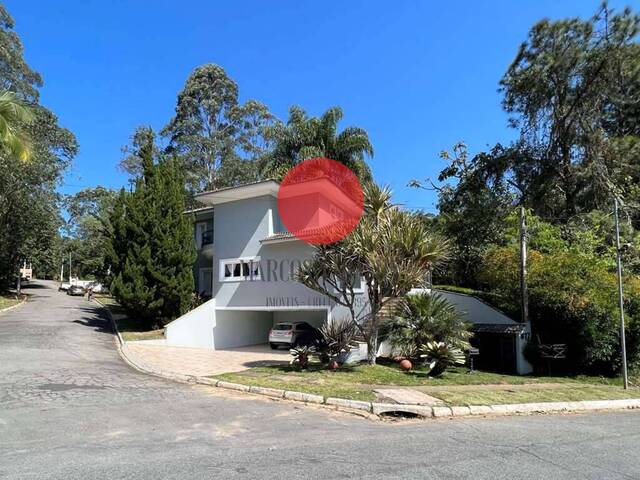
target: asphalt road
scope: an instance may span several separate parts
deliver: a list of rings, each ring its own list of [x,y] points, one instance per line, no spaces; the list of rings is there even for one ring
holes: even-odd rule
[[[0,315],[0,479],[192,479],[372,478],[575,479],[640,478],[640,412],[551,416],[511,417],[484,419],[396,422],[380,422],[312,407],[228,393],[212,388],[174,383],[138,373],[119,360],[107,319],[98,307],[81,298],[64,296],[43,283],[35,283],[27,290],[33,295],[27,304]]]

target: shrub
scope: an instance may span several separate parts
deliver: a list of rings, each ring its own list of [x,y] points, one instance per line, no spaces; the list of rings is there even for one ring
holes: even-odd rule
[[[308,367],[311,356],[315,354],[315,350],[314,347],[306,346],[298,346],[290,350],[290,354],[291,354],[293,358],[290,362],[291,365],[297,365],[301,369],[305,369]]]
[[[415,358],[422,346],[431,342],[443,342],[461,349],[469,348],[468,341],[472,335],[469,325],[460,311],[442,295],[422,293],[406,297],[406,306],[403,315],[390,320],[385,326],[384,331],[386,337],[393,347],[405,356]]]
[[[420,357],[425,359],[427,364],[430,368],[430,376],[440,376],[448,368],[457,365],[465,365],[465,354],[458,348],[443,342],[430,342],[420,347],[421,354]]]
[[[326,363],[334,359],[343,353],[349,352],[353,346],[356,336],[356,327],[350,319],[346,318],[339,319],[335,318],[321,326],[322,339],[316,342],[315,349],[318,352],[320,360]]]

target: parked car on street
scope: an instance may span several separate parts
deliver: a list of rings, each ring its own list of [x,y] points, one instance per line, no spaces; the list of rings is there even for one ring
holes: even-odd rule
[[[71,284],[67,282],[62,282],[64,283],[61,283],[58,289],[58,291],[66,291],[70,288]]]
[[[86,286],[87,289],[92,288],[94,294],[95,293],[102,293],[106,292],[106,287],[104,287],[102,283],[95,281],[93,281]]]
[[[84,296],[87,290],[83,287],[78,285],[73,285],[69,287],[67,291],[67,295],[76,296]]]
[[[312,345],[314,341],[322,338],[322,333],[316,328],[306,322],[301,321],[299,322],[283,322],[275,324],[269,333],[269,344],[272,349],[276,349],[280,346],[285,346],[289,348],[299,346]]]

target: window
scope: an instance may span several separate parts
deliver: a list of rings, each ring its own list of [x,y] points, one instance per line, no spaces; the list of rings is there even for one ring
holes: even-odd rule
[[[353,293],[364,293],[365,289],[365,283],[364,276],[363,278],[360,274],[355,274],[352,278]],[[339,286],[342,282],[338,279],[336,279],[336,280]]]
[[[197,222],[195,226],[196,245],[198,250],[202,248],[203,244],[203,237],[204,233],[207,229],[207,223],[205,222]]]
[[[260,257],[253,257],[251,258],[246,258],[228,259],[220,260],[220,281],[235,281],[258,280],[261,278],[260,263]]]
[[[198,292],[201,297],[207,297],[212,295],[212,268],[200,268],[199,271],[198,286]]]
[[[293,329],[293,324],[279,323],[272,328],[272,330],[283,331],[288,331]]]

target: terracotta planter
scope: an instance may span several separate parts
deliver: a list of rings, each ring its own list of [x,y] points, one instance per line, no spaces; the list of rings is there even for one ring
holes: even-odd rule
[[[402,370],[407,371],[411,370],[413,367],[411,361],[405,358],[406,359],[402,359],[399,363],[399,365]]]

